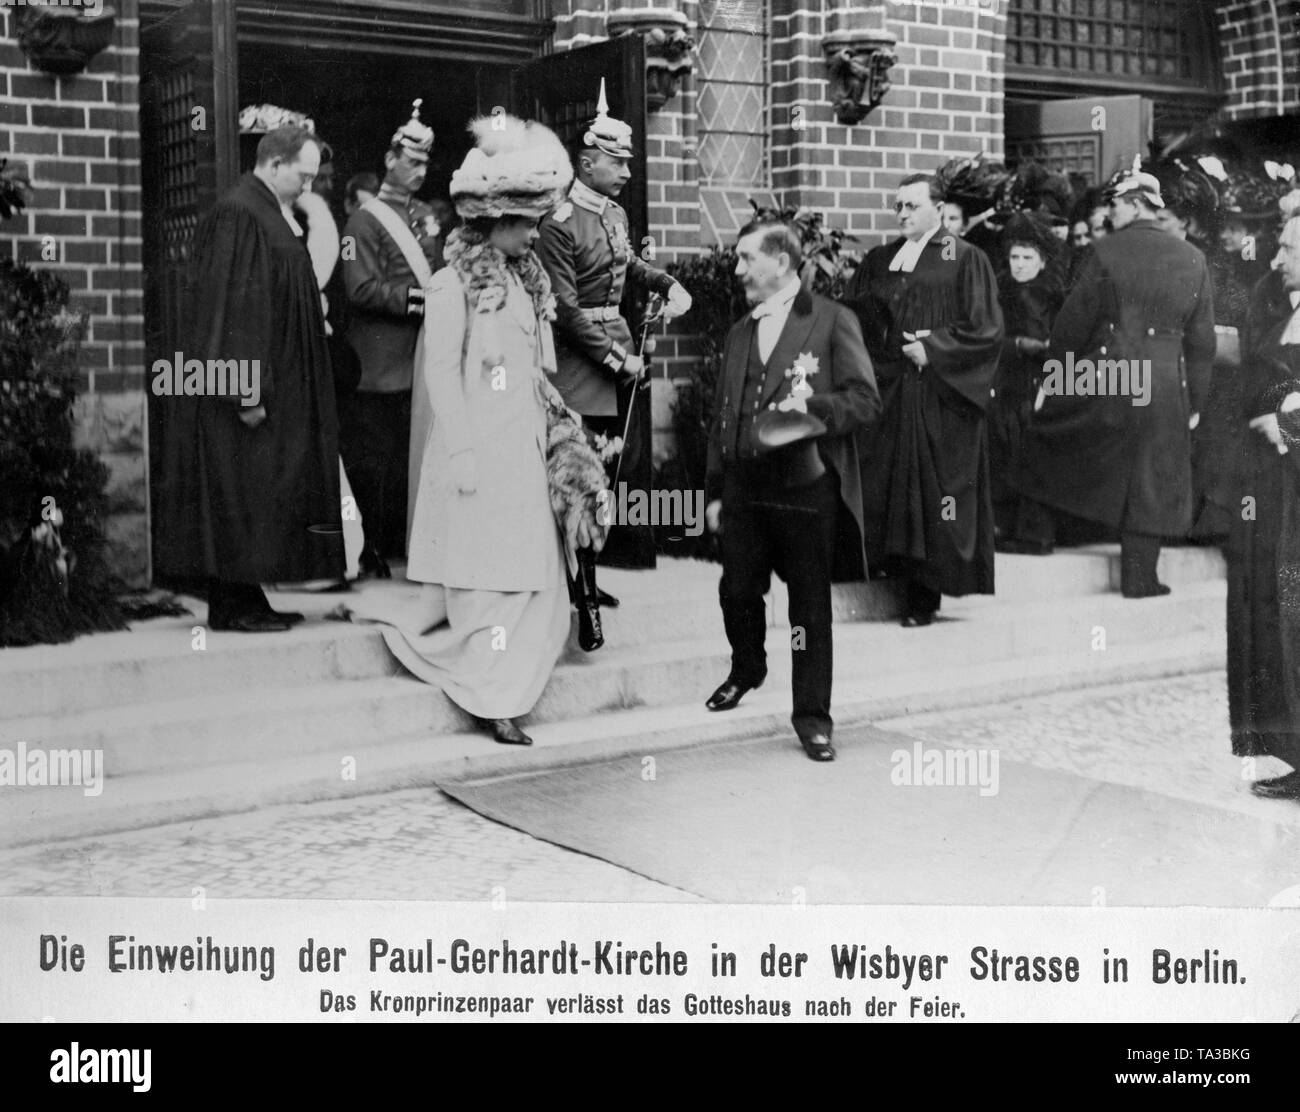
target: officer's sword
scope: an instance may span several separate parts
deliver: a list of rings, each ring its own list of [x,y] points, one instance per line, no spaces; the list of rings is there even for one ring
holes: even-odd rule
[[[651,327],[662,318],[666,302],[659,294],[651,294],[644,319],[637,355],[644,361],[644,350]],[[641,382],[637,381],[633,388],[625,421],[622,439],[622,447],[619,452],[614,478],[610,490],[616,494],[628,440],[628,436],[636,398],[641,391]],[[646,372],[643,363],[642,376]]]

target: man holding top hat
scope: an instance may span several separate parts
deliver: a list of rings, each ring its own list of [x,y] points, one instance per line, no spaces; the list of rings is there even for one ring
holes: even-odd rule
[[[720,539],[723,569],[718,593],[733,657],[729,676],[706,702],[711,711],[728,711],[765,679],[766,594],[773,570],[788,584],[793,666],[793,727],[809,759],[821,762],[835,759],[831,737],[832,639],[831,582],[837,561],[850,578],[865,575],[860,465],[855,434],[876,419],[881,406],[874,375],[857,320],[850,310],[804,290],[798,274],[802,256],[800,237],[784,222],[758,219],[740,230],[736,273],[753,308],[728,334],[709,445],[707,523]]]
[[[343,237],[344,278],[352,314],[347,337],[361,364],[361,378],[341,417],[341,446],[367,536],[361,569],[388,577],[387,559],[404,555],[408,518],[408,448],[412,431],[412,383],[417,340],[423,318],[425,289],[443,262],[443,235],[431,208],[414,197],[424,184],[435,133],[419,119],[421,101],[416,99],[411,117],[394,135],[385,158],[386,174],[379,193],[349,218]]]
[[[1059,313],[1051,333],[1048,372],[1022,455],[1021,512],[1014,551],[1044,554],[1054,543],[1054,509],[1109,526],[1121,534],[1121,594],[1134,599],[1168,594],[1156,575],[1162,537],[1185,535],[1193,522],[1191,436],[1207,393],[1216,345],[1212,286],[1205,258],[1196,247],[1163,231],[1155,216],[1164,206],[1159,179],[1135,166],[1114,176],[1106,192],[1114,232],[1098,242]],[[1053,362],[1076,370],[1072,382],[1052,383]]]
[[[619,308],[628,276],[666,299],[665,320],[688,311],[692,301],[687,291],[668,274],[642,261],[630,238],[627,213],[615,200],[631,176],[632,128],[609,115],[603,79],[596,117],[582,136],[575,162],[575,179],[566,200],[542,222],[537,252],[550,277],[558,308],[554,329],[558,367],[552,380],[567,405],[582,416],[589,431],[612,444],[623,432],[618,420],[618,385],[643,375],[645,365]],[[579,573],[587,584],[586,596],[612,608],[619,602],[595,586],[595,553],[588,549],[580,552]],[[599,614],[585,616],[600,643]]]

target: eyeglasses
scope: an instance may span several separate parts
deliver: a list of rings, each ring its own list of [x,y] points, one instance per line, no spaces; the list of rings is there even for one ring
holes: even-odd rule
[[[900,214],[904,212],[915,212],[927,206],[923,203],[905,202],[896,202],[893,207],[896,214]]]

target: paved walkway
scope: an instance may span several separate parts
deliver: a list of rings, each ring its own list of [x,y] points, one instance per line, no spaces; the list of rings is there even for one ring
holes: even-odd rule
[[[0,895],[190,896],[201,887],[208,898],[331,898],[453,900],[670,902],[695,900],[691,895],[483,819],[433,790],[417,790],[343,801],[272,808],[265,811],[0,853]],[[1300,805],[1254,799],[1242,776],[1243,763],[1229,754],[1224,676],[1212,674],[1034,698],[1003,705],[912,717],[878,725],[907,732],[933,744],[999,748],[1002,760],[1021,761],[1130,785],[1287,824],[1300,824]],[[1271,775],[1275,767],[1262,761],[1253,775]]]

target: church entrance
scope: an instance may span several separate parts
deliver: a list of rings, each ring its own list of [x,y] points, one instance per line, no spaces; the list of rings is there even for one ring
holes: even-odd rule
[[[346,183],[352,175],[370,170],[382,178],[389,139],[421,98],[421,117],[437,135],[422,199],[446,198],[451,175],[472,145],[469,120],[498,108],[547,123],[570,143],[594,115],[600,80],[605,78],[611,112],[632,124],[637,139],[636,164],[645,170],[645,57],[640,35],[547,55],[550,27],[543,0],[490,0],[469,6],[429,0],[141,0],[141,62],[146,348],[147,367],[179,350],[185,317],[186,283],[194,234],[203,215],[252,163],[255,142],[238,134],[239,112],[250,105],[271,104],[309,115],[334,156],[333,204],[340,213]],[[650,407],[647,394],[637,406],[623,473],[633,487],[649,486]],[[646,227],[646,179],[637,173],[620,200],[628,212],[633,242],[640,243]],[[156,479],[167,434],[161,407],[150,407],[150,479]],[[653,550],[619,553],[620,563],[653,564]],[[624,305],[635,332],[639,305]]]

